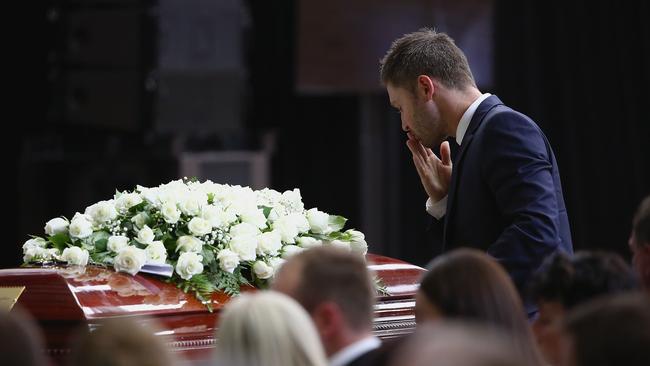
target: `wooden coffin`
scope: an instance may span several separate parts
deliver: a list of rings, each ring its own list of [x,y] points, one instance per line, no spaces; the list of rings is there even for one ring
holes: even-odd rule
[[[230,299],[226,294],[215,294],[212,298],[214,312],[209,312],[204,305],[194,297],[153,275],[141,274],[134,276],[95,266],[81,267],[35,267],[0,270],[0,286],[24,286],[25,290],[16,303],[35,317],[43,331],[46,343],[46,352],[54,364],[63,364],[69,351],[69,341],[80,329],[86,327],[91,332],[101,320],[113,317],[134,317],[143,322],[155,320],[161,330],[157,334],[168,344],[169,348],[190,362],[208,360],[215,345],[215,332],[221,307]],[[394,337],[412,332],[415,326],[414,309],[415,302],[414,297],[423,268],[394,259],[377,255],[367,254],[369,267],[376,272],[390,294],[379,296],[375,309],[374,333],[382,339]]]

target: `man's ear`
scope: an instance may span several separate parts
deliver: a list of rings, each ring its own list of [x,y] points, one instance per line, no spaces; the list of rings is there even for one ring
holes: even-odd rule
[[[425,99],[428,100],[432,99],[434,94],[436,90],[436,86],[433,80],[429,76],[425,75],[420,75],[417,79],[416,91],[416,95]]]
[[[329,301],[322,303],[315,307],[311,314],[314,323],[322,339],[329,339],[337,334],[340,330],[342,319],[342,314],[340,308],[336,303]]]

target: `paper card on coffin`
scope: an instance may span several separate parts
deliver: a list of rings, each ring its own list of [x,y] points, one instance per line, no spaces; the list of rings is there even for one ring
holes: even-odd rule
[[[157,335],[162,337],[172,350],[191,361],[208,361],[215,344],[214,337],[221,307],[229,300],[229,296],[222,293],[214,294],[211,300],[214,311],[210,313],[205,306],[192,295],[184,293],[174,285],[166,282],[163,277],[140,273],[134,276],[95,266],[81,267],[70,266],[66,267],[32,267],[0,270],[0,286],[26,286],[17,304],[28,311],[37,319],[45,335],[47,352],[55,364],[63,364],[69,351],[69,341],[79,327],[84,326],[89,330],[95,329],[102,320],[114,317],[132,316],[140,322],[157,321],[162,329]],[[386,257],[368,254],[369,267],[376,272],[388,291],[389,295],[379,297],[375,310],[375,334],[382,338],[391,338],[412,332],[415,326],[414,311],[414,297],[423,268]],[[244,291],[255,290],[247,287]]]

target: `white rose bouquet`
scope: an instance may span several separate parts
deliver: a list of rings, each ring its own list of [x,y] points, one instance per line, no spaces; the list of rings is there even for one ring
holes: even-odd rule
[[[23,244],[24,263],[62,262],[82,266],[89,264],[110,266],[119,271],[135,275],[146,265],[163,265],[173,269],[171,280],[185,291],[193,291],[200,300],[207,301],[213,292],[222,291],[232,295],[238,293],[242,285],[265,287],[286,258],[300,251],[323,245],[328,245],[345,248],[363,255],[368,251],[363,233],[355,230],[342,231],[346,221],[345,217],[330,215],[315,208],[305,210],[298,188],[282,193],[269,189],[255,191],[248,187],[226,185],[185,179],[175,181],[152,188],[138,186],[133,192],[117,192],[112,199],[99,202],[86,208],[83,213],[77,212],[70,221],[60,216],[49,221],[45,225],[45,237],[32,237]]]

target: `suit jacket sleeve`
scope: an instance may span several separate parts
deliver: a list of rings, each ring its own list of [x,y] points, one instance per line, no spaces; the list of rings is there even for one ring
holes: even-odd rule
[[[495,203],[504,221],[504,229],[496,241],[489,246],[488,253],[497,259],[508,271],[517,285],[522,290],[532,270],[538,268],[544,257],[554,251],[559,245],[560,239],[556,190],[553,177],[554,161],[550,147],[538,126],[525,116],[510,110],[505,112],[497,113],[486,123],[481,149],[484,153],[484,162],[481,173],[494,195]]]

